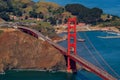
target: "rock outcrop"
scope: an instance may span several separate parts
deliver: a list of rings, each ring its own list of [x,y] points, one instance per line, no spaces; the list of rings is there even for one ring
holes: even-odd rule
[[[11,32],[5,32],[0,35],[0,72],[4,72],[4,70],[11,69],[32,69],[49,70],[65,70],[66,68],[66,63],[63,55],[56,49],[52,46],[46,42],[39,40],[29,35],[19,31],[13,31]]]

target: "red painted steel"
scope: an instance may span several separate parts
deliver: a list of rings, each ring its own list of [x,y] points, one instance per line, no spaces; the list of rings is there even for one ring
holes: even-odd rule
[[[76,18],[69,18],[68,21],[68,47],[67,54],[68,56],[73,53],[74,54],[76,55]],[[67,60],[67,71],[69,72],[71,69],[71,64],[72,64],[70,60],[70,57],[68,57]],[[72,41],[70,40],[73,39]]]

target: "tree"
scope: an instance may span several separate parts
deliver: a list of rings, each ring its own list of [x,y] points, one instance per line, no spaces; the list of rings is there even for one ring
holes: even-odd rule
[[[91,16],[98,18],[102,17],[101,16],[102,13],[103,15],[103,13],[102,9],[96,8],[92,8],[90,11]]]
[[[8,7],[6,3],[7,2],[5,2],[1,0],[0,1],[0,12],[5,11]]]
[[[5,12],[1,12],[0,15],[1,18],[7,21],[9,21],[10,20],[9,15]]]
[[[37,14],[34,10],[29,12],[30,17],[32,17],[37,18]]]
[[[79,12],[81,14],[86,13],[84,12],[89,10],[90,9],[80,4],[67,4],[65,7],[66,11],[71,12],[73,16],[74,15],[79,15]]]
[[[63,7],[59,7],[58,9],[53,11],[53,15],[60,14],[62,14],[64,12],[64,8]]]
[[[22,16],[23,12],[22,14],[22,11],[17,8],[15,9],[14,7],[13,12],[13,14],[17,16]]]
[[[92,23],[96,22],[96,21],[100,20],[101,15],[103,12],[101,9],[97,8],[93,8],[91,9],[84,6],[80,4],[67,4],[65,7],[66,11],[73,13],[71,14],[77,16],[79,22]]]
[[[48,19],[49,21],[52,25],[56,25],[56,19],[53,17],[49,17]]]

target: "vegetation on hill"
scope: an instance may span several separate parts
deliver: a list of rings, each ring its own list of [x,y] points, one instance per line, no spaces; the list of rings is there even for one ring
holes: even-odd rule
[[[103,15],[103,13],[102,9],[96,8],[97,7],[93,8],[89,8],[84,6],[85,5],[77,4],[68,4],[64,6],[64,7],[57,4],[56,3],[48,2],[38,1],[40,2],[34,2],[31,0],[0,0],[0,17],[5,20],[8,21],[34,21],[36,20],[40,22],[46,23],[50,23],[50,27],[51,25],[55,25],[64,24],[66,23],[68,18],[73,16],[77,17],[78,23],[81,22],[92,24],[97,24],[98,22],[102,22],[103,24],[104,25],[109,24],[108,22],[106,23],[103,22],[110,21],[111,26],[112,25],[119,25],[115,18],[118,18],[115,16],[111,17],[113,18],[108,18],[112,15]],[[38,24],[39,26],[37,28],[41,29],[39,23]],[[49,26],[46,26],[46,28],[49,27]],[[53,29],[52,26],[51,29]],[[48,28],[47,32],[49,30]]]
[[[25,19],[34,18],[38,18],[42,19],[47,22],[48,21],[52,24],[54,25],[57,24],[65,23],[68,17],[69,18],[71,16],[76,16],[78,18],[78,22],[84,22],[88,23],[95,22],[101,19],[100,18],[100,17],[103,12],[101,9],[97,8],[93,8],[91,9],[84,6],[80,4],[68,4],[64,7],[60,6],[57,4],[50,2],[40,2],[42,1],[36,2],[36,3],[31,0],[1,0],[0,3],[0,17],[6,20],[10,20],[10,15],[13,15],[18,17],[22,16],[23,17],[24,15]],[[4,17],[3,15],[4,13]]]
[[[112,15],[106,14],[102,14],[101,17],[102,21],[101,22],[97,22],[96,24],[101,26],[102,27],[115,27],[119,28],[120,24],[120,17]]]
[[[54,28],[50,23],[46,22],[38,22],[38,25],[34,27],[32,27],[32,28],[37,30],[46,36],[51,37],[49,38],[57,37],[58,37],[58,36],[55,31]]]
[[[74,15],[78,17],[78,22],[81,22],[90,23],[99,21],[101,18],[100,17],[103,12],[101,9],[97,8],[93,8],[91,9],[84,6],[80,4],[67,4],[65,7],[66,11],[71,12],[73,16]]]

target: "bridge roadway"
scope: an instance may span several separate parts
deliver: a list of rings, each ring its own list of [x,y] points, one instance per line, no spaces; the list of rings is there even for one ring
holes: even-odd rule
[[[67,54],[67,49],[66,49],[63,47],[53,42],[48,38],[44,36],[39,32],[33,29],[27,28],[28,27],[16,26],[18,27],[13,27],[24,31],[26,31],[30,33],[35,37],[44,41],[46,41],[59,50],[62,54],[67,56],[71,58],[72,59],[86,68],[87,68],[92,72],[100,77],[104,80],[117,80],[117,79],[105,71],[94,65],[89,62],[81,57],[77,55],[72,54],[68,55]]]

